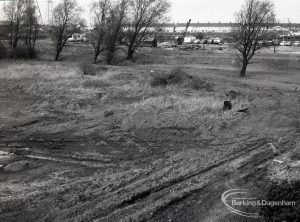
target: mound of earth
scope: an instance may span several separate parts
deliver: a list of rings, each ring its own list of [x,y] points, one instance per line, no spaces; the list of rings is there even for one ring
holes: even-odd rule
[[[4,167],[4,171],[9,172],[17,172],[25,170],[31,169],[35,167],[35,164],[32,162],[24,160],[15,162],[9,164]]]
[[[184,87],[185,88],[190,88],[195,90],[199,90],[204,89],[208,91],[212,91],[213,90],[213,86],[209,83],[196,77],[189,75],[180,67],[175,67],[177,68],[172,69],[170,73],[166,74],[167,73],[159,74],[155,75],[149,84],[153,87],[161,86],[174,85],[180,85]]]

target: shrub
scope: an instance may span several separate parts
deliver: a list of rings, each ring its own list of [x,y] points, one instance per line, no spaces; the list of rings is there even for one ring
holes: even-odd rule
[[[263,200],[272,201],[294,201],[296,202],[295,206],[262,206],[260,212],[262,216],[264,216],[266,221],[300,221],[300,191],[299,189],[300,185],[300,181],[295,181],[291,182],[285,181],[283,182],[270,182],[266,187],[264,191]]]
[[[163,76],[156,76],[151,80],[150,84],[152,87],[163,86],[167,86],[168,84],[167,78]]]
[[[188,87],[194,90],[199,90],[204,89],[208,91],[213,91],[213,86],[209,83],[198,78],[194,78],[192,79],[186,83],[186,87]]]
[[[0,40],[0,59],[6,58],[7,54],[7,50],[2,42]]]
[[[208,91],[212,91],[213,90],[213,86],[207,82],[196,77],[188,75],[181,67],[177,67],[173,69],[172,69],[170,74],[161,74],[154,76],[150,83],[152,87],[162,86],[173,85],[181,85],[181,86],[186,88],[190,88],[194,90],[199,90],[204,89]]]
[[[30,58],[28,52],[27,53],[27,48],[23,47],[16,47],[18,48],[11,49],[9,52],[9,57],[15,59],[28,59]]]
[[[174,84],[178,84],[182,83],[187,79],[193,78],[192,77],[186,74],[181,67],[176,67],[171,70],[170,74],[161,74],[154,76],[150,84],[152,87],[159,86],[164,86]]]
[[[187,79],[191,79],[192,77],[187,74],[181,67],[177,67],[172,69],[170,75],[168,77],[168,83],[171,84],[177,84],[182,83]]]
[[[96,71],[94,66],[91,64],[85,62],[81,64],[81,67],[80,67],[83,74],[83,75],[87,75],[92,76],[96,75]]]

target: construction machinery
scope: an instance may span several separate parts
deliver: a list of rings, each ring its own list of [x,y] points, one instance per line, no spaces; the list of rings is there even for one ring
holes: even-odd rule
[[[186,27],[184,31],[180,37],[178,37],[177,42],[178,40],[178,45],[182,45],[184,43],[184,39],[186,35],[191,22],[191,19],[189,19],[189,21],[187,23]]]

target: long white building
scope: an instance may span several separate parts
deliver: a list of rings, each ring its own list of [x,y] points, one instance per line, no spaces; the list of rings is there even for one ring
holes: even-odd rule
[[[232,30],[231,29],[238,25],[235,23],[220,23],[222,22],[217,23],[213,23],[207,22],[209,23],[191,23],[188,29],[188,32],[193,33],[201,32],[204,33],[208,33],[206,32],[213,33],[228,33]],[[183,33],[186,27],[186,23],[166,23],[168,24],[163,24],[161,27],[161,31],[169,33]],[[278,31],[300,31],[300,23],[291,23],[289,24],[275,24],[271,26],[269,28],[276,27],[277,32]]]

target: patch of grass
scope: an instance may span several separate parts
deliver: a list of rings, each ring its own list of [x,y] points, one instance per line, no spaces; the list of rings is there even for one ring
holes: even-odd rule
[[[188,97],[182,96],[173,95],[169,96],[163,96],[153,97],[143,100],[139,103],[133,104],[136,110],[152,110],[154,109],[164,111],[168,110],[169,112],[176,113],[191,113],[195,111],[209,113],[214,112],[222,108],[222,100],[214,97]]]
[[[91,80],[91,79],[83,83],[83,87],[88,88],[105,88],[110,86],[110,84],[102,80]]]

